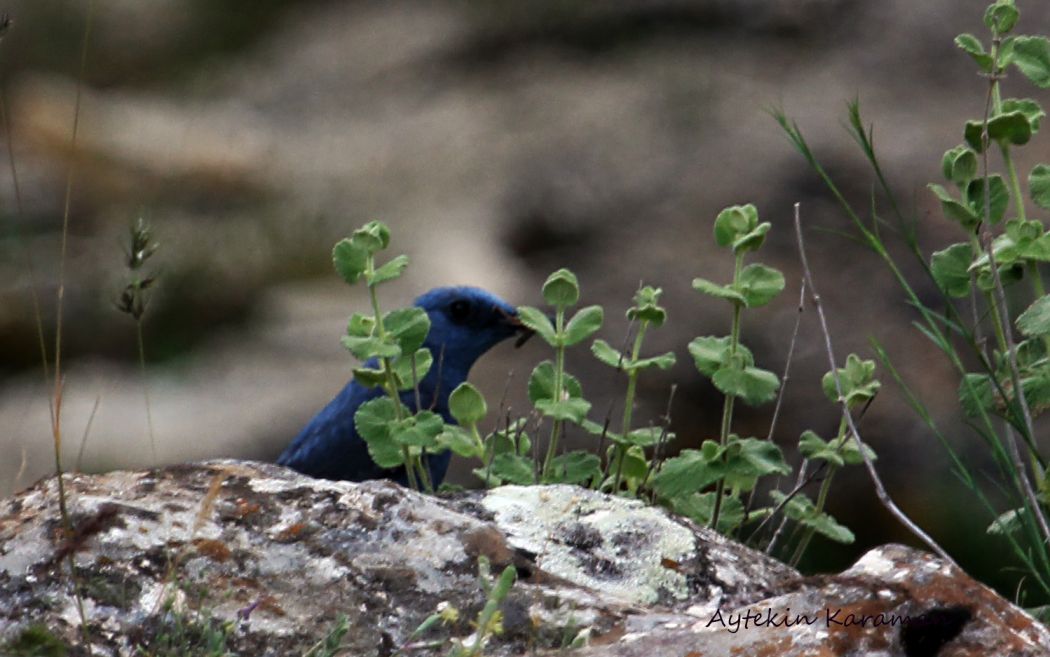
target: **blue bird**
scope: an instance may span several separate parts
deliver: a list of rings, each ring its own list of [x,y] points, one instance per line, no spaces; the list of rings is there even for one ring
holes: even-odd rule
[[[493,346],[519,333],[519,345],[532,333],[518,321],[516,309],[495,295],[474,287],[443,287],[433,289],[415,300],[415,305],[427,312],[431,325],[423,346],[430,349],[434,364],[418,386],[420,406],[440,414],[446,422],[453,423],[448,406],[450,392],[465,381],[474,362]],[[276,461],[306,475],[324,479],[358,481],[383,478],[393,479],[404,485],[407,478],[404,468],[384,469],[375,464],[368,453],[366,442],[357,434],[353,416],[362,404],[383,394],[379,388],[367,388],[351,379],[337,396],[310,421]],[[435,488],[444,479],[452,453],[447,452],[428,456],[428,468]],[[416,392],[409,390],[401,394],[402,403],[416,411]]]

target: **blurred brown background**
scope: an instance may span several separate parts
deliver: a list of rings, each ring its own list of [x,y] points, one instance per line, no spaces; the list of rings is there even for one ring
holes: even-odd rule
[[[774,227],[760,259],[785,271],[789,290],[771,306],[746,316],[744,337],[763,367],[782,371],[796,312],[799,272],[790,222],[792,203],[800,200],[840,359],[853,349],[870,358],[869,336],[883,341],[965,455],[980,459],[977,441],[956,416],[954,375],[917,331],[897,287],[876,258],[842,235],[846,222],[766,111],[778,105],[799,122],[818,154],[859,206],[867,207],[873,180],[842,124],[847,100],[859,98],[890,177],[916,216],[928,251],[959,238],[924,188],[939,177],[940,155],[961,140],[962,121],[982,115],[985,85],[951,39],[962,30],[981,34],[985,0],[784,0],[460,1],[106,0],[97,2],[87,60],[71,206],[64,337],[66,465],[75,467],[91,408],[99,404],[80,464],[87,470],[152,465],[133,322],[112,308],[123,282],[121,243],[133,218],[148,215],[162,248],[152,262],[161,278],[146,316],[147,386],[152,404],[158,464],[225,455],[270,460],[347,379],[353,359],[338,344],[347,315],[362,304],[361,290],[345,287],[330,270],[330,245],[370,218],[384,219],[413,265],[384,298],[390,308],[437,284],[474,284],[493,290],[514,303],[540,304],[539,287],[549,270],[568,265],[580,276],[585,303],[603,303],[609,318],[601,336],[618,345],[627,327],[622,315],[639,281],[663,287],[671,321],[650,336],[649,351],[676,350],[678,367],[642,379],[639,422],[661,414],[671,383],[679,384],[673,415],[679,447],[694,446],[717,432],[721,400],[693,369],[684,345],[696,335],[729,333],[727,308],[690,290],[693,276],[728,280],[732,262],[712,244],[711,226],[718,209],[751,201]],[[6,164],[0,183],[0,492],[6,495],[53,471],[52,445],[31,300],[35,284],[51,342],[74,94],[87,2],[24,0],[4,4],[15,22],[0,46],[0,71],[24,205],[19,213]],[[988,519],[955,483],[946,457],[884,373],[884,391],[862,423],[893,495],[965,563],[1012,594],[1003,561],[979,562],[996,544],[982,536]],[[838,416],[818,388],[826,366],[813,313],[804,319],[777,437],[791,458],[801,429],[834,432]],[[857,545],[817,555],[819,568],[838,568],[870,544],[908,539],[878,505],[862,470],[839,477],[831,510],[858,533]],[[494,407],[506,387],[510,406],[524,410],[526,374],[547,353],[535,340],[519,352],[504,344],[478,364],[473,376]],[[569,361],[600,417],[624,384],[580,349]],[[739,412],[737,432],[765,436],[773,405]],[[1022,32],[1050,24],[1050,6],[1022,0]],[[1043,139],[1024,151],[1023,167],[1048,152]],[[1013,79],[1006,89],[1047,100]],[[457,468],[453,479],[471,484],[468,467]]]

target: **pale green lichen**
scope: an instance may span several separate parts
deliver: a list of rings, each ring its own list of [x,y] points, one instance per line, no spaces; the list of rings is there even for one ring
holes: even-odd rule
[[[586,587],[590,587],[632,603],[650,604],[667,595],[679,600],[688,596],[687,578],[666,563],[688,560],[695,548],[695,537],[690,530],[670,519],[661,511],[637,501],[611,497],[571,486],[524,487],[506,486],[489,491],[482,501],[483,506],[494,515],[496,524],[507,534],[509,545],[536,554],[536,564],[545,571]]]

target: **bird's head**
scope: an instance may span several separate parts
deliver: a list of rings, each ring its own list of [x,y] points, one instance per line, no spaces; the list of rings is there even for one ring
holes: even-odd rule
[[[516,335],[526,338],[532,333],[523,326],[517,316],[516,308],[489,292],[473,287],[443,287],[433,289],[416,299],[415,305],[426,311],[432,325],[425,344],[432,352],[437,368],[439,359],[443,360],[445,368],[464,369],[461,373],[464,377],[477,359],[496,344]]]

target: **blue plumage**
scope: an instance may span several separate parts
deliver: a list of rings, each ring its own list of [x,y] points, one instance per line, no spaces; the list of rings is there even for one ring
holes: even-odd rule
[[[518,320],[516,309],[491,293],[472,287],[443,287],[434,289],[416,299],[415,305],[426,311],[432,325],[423,346],[432,352],[434,364],[418,386],[420,406],[441,414],[447,422],[454,422],[448,411],[448,394],[466,379],[474,362],[494,345],[524,330]],[[367,389],[352,379],[333,400],[312,419],[279,457],[278,463],[317,478],[357,481],[387,477],[404,484],[406,480],[405,468],[383,469],[376,465],[369,456],[366,444],[354,427],[354,414],[361,404],[384,393],[378,388]],[[429,456],[428,466],[435,487],[443,480],[449,464],[450,452]],[[416,411],[416,392],[411,390],[401,394],[402,402]]]

